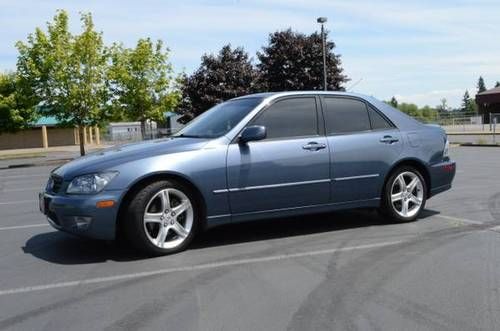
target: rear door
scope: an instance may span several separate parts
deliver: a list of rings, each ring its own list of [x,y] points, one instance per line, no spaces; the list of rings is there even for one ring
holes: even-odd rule
[[[374,199],[380,197],[385,176],[392,165],[396,161],[402,150],[402,142],[399,130],[380,112],[371,105],[358,98],[333,96],[322,98],[323,109],[326,125],[326,133],[330,148],[331,176],[332,181],[331,190],[333,202],[345,202]]]
[[[267,139],[241,144],[236,142],[229,145],[227,160],[227,171],[231,211],[233,215],[292,208],[328,203],[330,198],[329,153],[321,113],[318,108],[319,98],[312,96],[290,97],[277,100],[267,108],[262,111],[249,125],[261,125],[266,127],[267,133]]]

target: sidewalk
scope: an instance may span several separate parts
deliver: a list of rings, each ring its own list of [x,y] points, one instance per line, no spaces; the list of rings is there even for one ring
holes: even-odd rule
[[[79,145],[73,145],[67,146],[50,147],[46,149],[42,148],[16,149],[4,150],[0,150],[0,169],[35,166],[48,165],[64,163],[80,156]],[[111,145],[85,145],[86,154],[87,153],[113,146]]]

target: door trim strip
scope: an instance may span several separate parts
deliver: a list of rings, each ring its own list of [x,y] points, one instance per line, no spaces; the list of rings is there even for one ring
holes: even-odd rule
[[[272,188],[276,188],[292,186],[306,185],[311,184],[326,183],[332,181],[329,179],[319,179],[321,180],[316,180],[296,182],[282,183],[277,184],[263,185],[243,187],[238,188],[222,189],[214,190],[213,193],[216,194],[231,192],[237,192],[255,190]]]
[[[367,175],[354,176],[344,177],[340,177],[334,178],[334,181],[341,181],[350,180],[361,179],[372,178],[379,177],[379,174],[371,174]]]

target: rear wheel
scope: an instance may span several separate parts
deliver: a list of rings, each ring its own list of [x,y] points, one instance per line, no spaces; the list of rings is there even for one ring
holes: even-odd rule
[[[174,253],[185,249],[193,239],[199,223],[199,207],[194,195],[189,188],[175,181],[164,180],[149,184],[141,189],[132,199],[127,211],[125,224],[127,237],[134,246],[150,255],[164,255]]]
[[[381,209],[383,213],[398,222],[408,222],[416,219],[424,208],[426,201],[426,183],[419,171],[412,167],[405,166],[399,168],[391,174],[384,188],[383,200]]]

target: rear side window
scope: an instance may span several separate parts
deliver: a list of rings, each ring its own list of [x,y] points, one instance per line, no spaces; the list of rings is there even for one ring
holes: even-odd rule
[[[261,125],[266,127],[267,135],[267,139],[283,138],[307,136],[318,135],[318,122],[316,106],[316,99],[313,97],[303,97],[299,98],[292,98],[278,101],[262,112],[251,125]]]
[[[372,130],[381,130],[393,128],[393,125],[389,122],[377,111],[370,106],[369,105],[368,109]]]
[[[335,134],[350,133],[371,130],[370,120],[366,106],[364,102],[358,100],[346,98],[325,98],[324,101],[326,108],[324,113],[326,122],[327,134]]]

